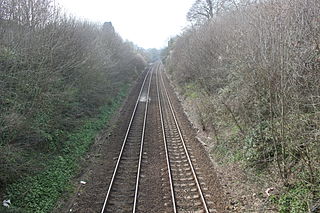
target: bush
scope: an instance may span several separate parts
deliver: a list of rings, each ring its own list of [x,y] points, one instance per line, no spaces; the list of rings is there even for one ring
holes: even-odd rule
[[[190,10],[189,18],[194,25],[184,31],[182,35],[171,40],[169,47],[164,51],[167,53],[166,66],[176,84],[183,89],[187,88],[185,95],[190,100],[198,95],[193,107],[199,110],[198,116],[203,130],[213,130],[217,144],[217,151],[221,151],[220,155],[244,159],[243,163],[259,170],[272,169],[284,186],[289,186],[293,183],[301,182],[305,185],[312,185],[315,189],[320,181],[319,176],[320,160],[319,156],[320,98],[320,51],[319,41],[320,33],[317,15],[320,11],[320,2],[316,0],[305,1],[295,0],[287,1],[283,0],[249,1],[197,1]],[[310,191],[299,191],[311,200]],[[295,204],[284,197],[283,202],[287,202],[290,206]],[[210,15],[205,8],[212,8]],[[238,138],[235,144],[233,138]]]
[[[97,24],[77,20],[61,13],[61,9],[56,7],[53,0],[39,0],[15,1],[1,1],[0,6],[0,130],[0,186],[1,192],[7,189],[9,195],[15,199],[15,203],[33,212],[50,209],[61,192],[74,171],[74,158],[79,157],[86,151],[97,131],[106,120],[102,117],[100,122],[93,119],[91,124],[88,120],[96,117],[101,113],[100,109],[106,106],[109,111],[105,116],[114,111],[114,102],[122,87],[135,80],[144,69],[146,62],[142,56],[140,50],[128,42],[124,42],[110,24],[101,26]],[[69,148],[77,145],[80,149],[75,149],[78,155],[70,157],[70,152],[65,152]],[[20,190],[25,190],[31,193],[24,197]],[[82,128],[83,133],[71,134]],[[46,200],[41,196],[47,196],[51,197]],[[55,178],[57,182],[46,178]],[[25,177],[26,183],[20,179]]]

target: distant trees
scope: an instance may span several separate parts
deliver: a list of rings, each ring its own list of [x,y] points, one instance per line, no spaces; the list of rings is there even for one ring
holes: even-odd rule
[[[160,50],[155,48],[152,48],[145,50],[145,54],[151,62],[154,62],[160,59]]]
[[[276,168],[277,173],[285,185],[290,185],[293,179],[306,183],[318,190],[320,167],[319,148],[320,140],[319,134],[320,124],[320,52],[319,48],[320,28],[319,22],[320,2],[316,0],[303,1],[299,0],[271,0],[269,1],[238,1],[234,4],[230,1],[219,1],[222,3],[226,2],[230,7],[221,6],[217,1],[196,1],[188,15],[190,21],[201,22],[197,27],[186,30],[172,45],[167,62],[167,66],[175,81],[179,83],[186,95],[196,99],[199,122],[203,129],[214,132],[218,141],[224,141],[231,150],[237,147],[237,152],[243,153],[243,158],[250,165],[259,169]],[[231,132],[237,132],[235,138],[224,138]],[[237,141],[236,146],[232,141],[236,138],[243,138]],[[191,89],[197,93],[190,94]],[[228,133],[223,132],[228,128]]]
[[[107,104],[117,92],[120,85],[132,81],[143,70],[146,63],[137,49],[122,40],[120,36],[112,30],[87,22],[79,21],[73,18],[69,18],[60,12],[59,8],[55,7],[53,0],[0,0],[0,172],[0,188],[3,183],[14,180],[13,175],[19,174],[15,162],[19,161],[14,157],[21,157],[26,149],[39,149],[47,151],[58,150],[63,140],[63,132],[71,130],[80,124],[81,119],[87,116],[96,114],[101,106]],[[12,167],[12,173],[3,169]],[[27,167],[21,166],[22,171]]]

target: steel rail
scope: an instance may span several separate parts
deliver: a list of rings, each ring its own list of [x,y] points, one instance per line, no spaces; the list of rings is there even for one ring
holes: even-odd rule
[[[138,170],[136,179],[135,196],[134,198],[133,211],[131,212],[135,213],[136,211],[137,201],[138,197],[139,181],[141,169],[141,165],[143,153],[143,149],[145,133],[147,117],[148,110],[149,98],[150,89],[152,78],[153,73],[151,70],[151,74],[147,92],[146,108],[144,114],[144,118],[143,125],[141,142],[140,149],[139,157]]]
[[[177,128],[185,153],[187,157],[188,162],[190,167],[199,193],[206,213],[209,213],[209,210],[204,196],[200,185],[195,171],[190,157],[186,146],[185,143],[181,130],[176,117],[173,106],[172,107],[171,101],[169,96],[161,74],[160,75],[161,81],[163,86],[166,98],[167,98],[171,113],[174,119],[175,124]]]
[[[127,140],[132,124],[134,118],[136,114],[137,107],[139,103],[144,86],[147,78],[152,69],[153,68],[150,68],[147,73],[143,81],[135,106],[131,116],[131,118],[127,129],[119,155],[118,156],[117,162],[115,167],[113,173],[108,189],[104,202],[101,212],[101,213],[105,213],[104,212],[106,208],[106,205],[110,196],[110,194],[115,178],[119,165]],[[147,97],[146,105],[148,102],[149,97]],[[151,79],[150,77],[150,81],[151,83]]]
[[[168,172],[169,180],[171,195],[172,202],[173,208],[173,212],[176,213],[177,213],[176,201],[175,198],[173,182],[172,180],[173,180],[172,176],[168,150],[166,137],[165,132],[163,115],[162,111],[160,95],[159,87],[158,82],[158,71],[156,71],[156,81],[157,93],[159,110],[161,123],[163,140],[164,145],[165,149],[166,160],[167,164],[167,168]],[[159,64],[158,68],[159,70],[159,66],[160,66]]]

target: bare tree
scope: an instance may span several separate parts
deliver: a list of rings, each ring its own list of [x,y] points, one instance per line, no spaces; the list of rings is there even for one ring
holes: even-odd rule
[[[199,125],[203,130],[213,129],[216,138],[224,137],[223,132],[226,127],[229,132],[236,130],[237,137],[246,139],[238,141],[238,147],[229,148],[244,153],[245,163],[260,169],[270,169],[275,170],[284,186],[289,185],[292,180],[306,183],[304,187],[313,187],[318,189],[320,166],[319,150],[320,102],[320,59],[319,43],[320,33],[319,26],[320,1],[316,0],[303,1],[299,0],[239,0],[237,6],[231,1],[214,0],[210,1],[197,0],[188,13],[188,20],[199,25],[187,30],[172,45],[167,62],[168,70],[172,73],[172,77],[189,100],[195,99],[194,108],[199,117]],[[225,147],[231,138],[226,138],[220,142],[226,141]],[[293,171],[300,171],[304,175],[299,176]],[[228,129],[224,123],[232,123]],[[311,200],[305,200],[304,207]],[[305,197],[313,197],[312,193]]]
[[[15,181],[19,176],[25,176],[29,165],[17,165],[17,162],[23,162],[24,156],[18,156],[20,160],[8,158],[12,147],[25,153],[33,149],[51,151],[53,143],[63,143],[64,139],[59,138],[66,136],[60,132],[67,132],[80,124],[79,119],[89,115],[95,115],[102,106],[111,101],[119,89],[119,85],[123,85],[130,81],[134,80],[143,69],[146,63],[132,46],[122,40],[110,24],[109,29],[98,25],[68,17],[58,12],[59,8],[55,7],[54,0],[0,0],[0,184],[0,189],[9,182]]]
[[[188,21],[193,22],[203,22],[208,20],[213,17],[213,7],[212,0],[196,0],[196,1],[192,6],[187,14],[187,17]]]
[[[235,5],[235,1],[233,0],[196,0],[190,9],[187,14],[187,20],[194,23],[203,23],[209,20],[215,16],[228,9],[233,5]]]

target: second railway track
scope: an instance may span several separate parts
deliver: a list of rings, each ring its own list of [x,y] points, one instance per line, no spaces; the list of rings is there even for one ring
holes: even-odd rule
[[[208,207],[213,204],[206,201],[206,197],[210,197],[209,193],[205,192],[207,189],[202,177],[200,177],[201,173],[196,171],[197,164],[196,160],[192,154],[192,152],[185,142],[183,134],[181,131],[174,108],[169,96],[161,73],[158,67],[157,78],[157,84],[159,104],[159,109],[163,133],[163,139],[166,153],[168,178],[170,183],[173,212],[191,212],[204,213],[215,212],[214,208]]]

